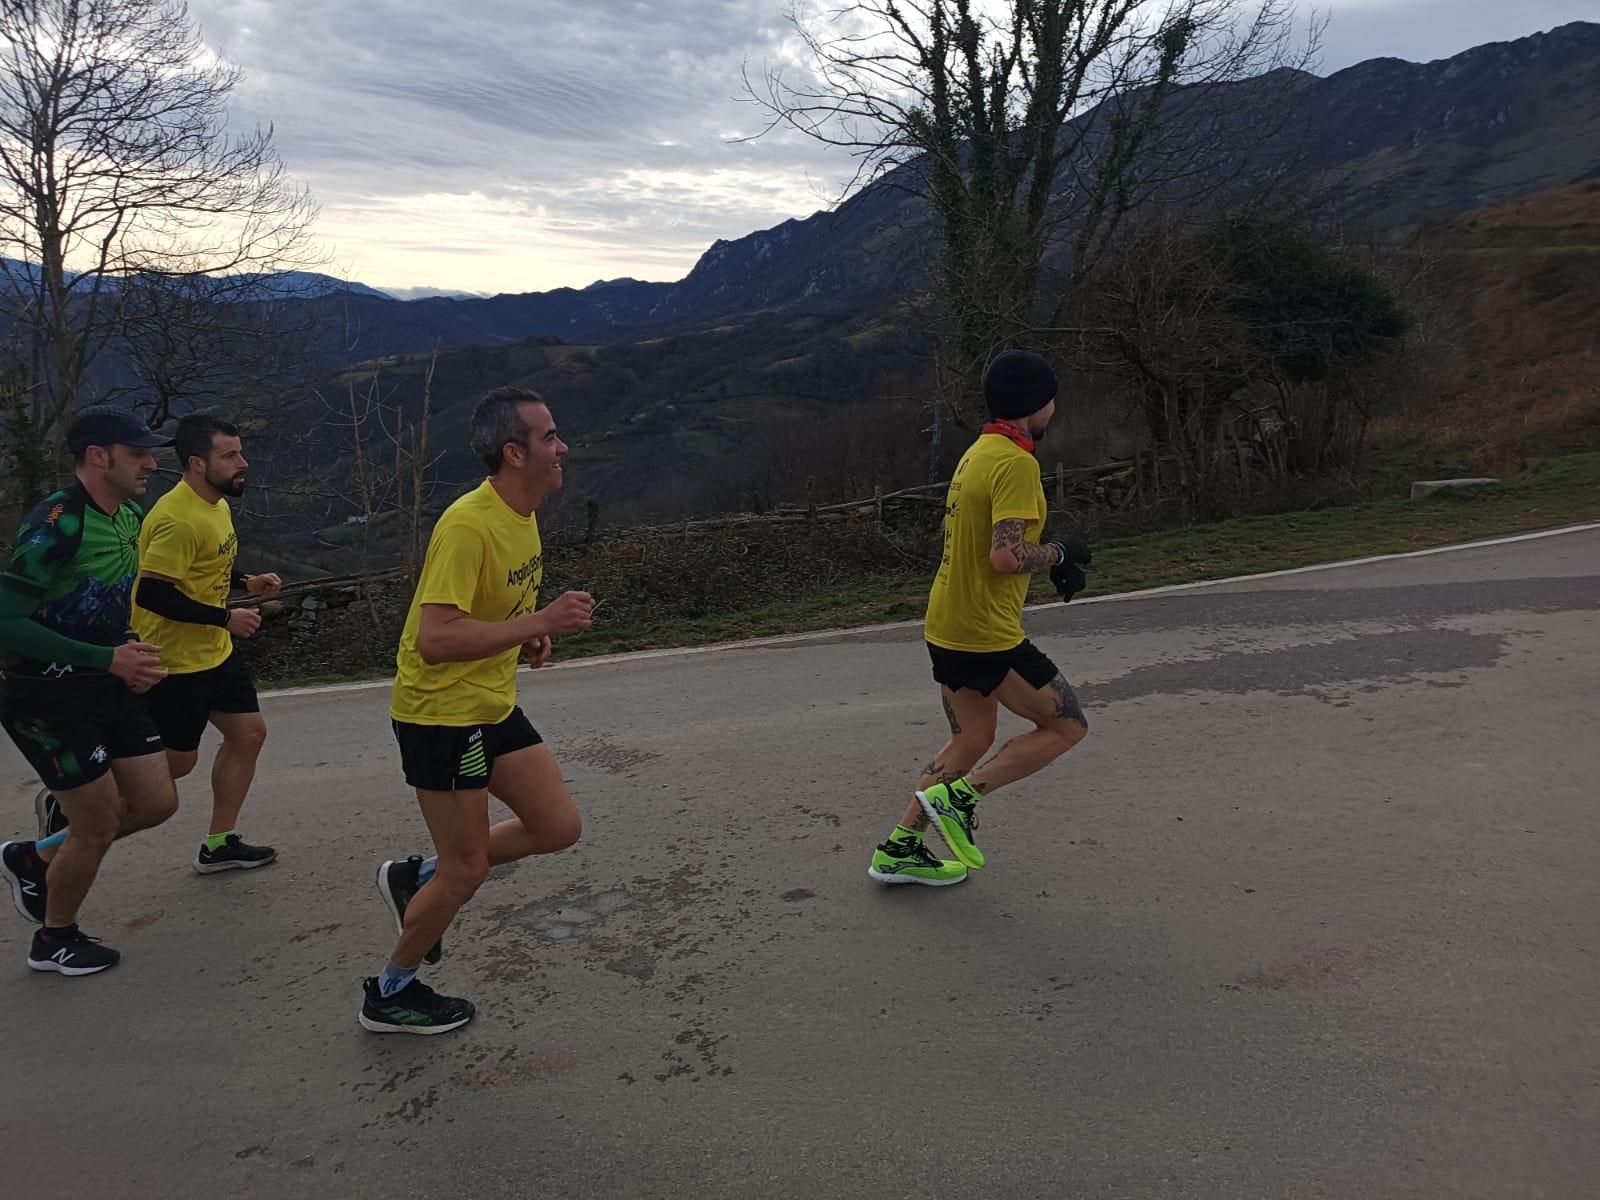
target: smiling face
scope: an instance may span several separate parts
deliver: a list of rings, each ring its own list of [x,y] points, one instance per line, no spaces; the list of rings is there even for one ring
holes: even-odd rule
[[[569,447],[560,439],[553,416],[547,406],[541,403],[528,401],[518,404],[518,413],[527,432],[523,438],[507,442],[504,447],[503,469],[516,475],[520,484],[532,495],[542,497],[560,489],[564,484],[563,461]]]

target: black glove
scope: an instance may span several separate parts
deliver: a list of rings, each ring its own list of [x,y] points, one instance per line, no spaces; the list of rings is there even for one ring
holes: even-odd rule
[[[1075,595],[1086,588],[1087,580],[1081,566],[1092,562],[1092,554],[1086,540],[1080,535],[1073,533],[1049,543],[1058,550],[1060,561],[1050,569],[1049,575],[1051,582],[1064,602],[1070,602]]]
[[[1053,567],[1049,574],[1052,583],[1064,602],[1070,602],[1073,597],[1087,586],[1087,579],[1081,567],[1075,563],[1063,562]]]
[[[1070,533],[1054,540],[1047,544],[1054,547],[1058,550],[1061,562],[1088,566],[1092,561],[1092,553],[1085,539],[1080,534]]]

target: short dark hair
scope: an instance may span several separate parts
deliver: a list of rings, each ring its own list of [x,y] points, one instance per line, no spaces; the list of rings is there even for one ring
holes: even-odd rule
[[[187,471],[190,457],[208,458],[216,436],[238,437],[239,432],[237,426],[208,413],[192,413],[181,418],[177,425],[173,442],[181,470]]]
[[[491,390],[479,399],[472,414],[469,433],[469,444],[491,473],[498,472],[503,463],[503,447],[508,442],[525,438],[530,431],[519,410],[521,404],[532,403],[549,406],[540,394],[530,389],[511,386],[503,386]]]

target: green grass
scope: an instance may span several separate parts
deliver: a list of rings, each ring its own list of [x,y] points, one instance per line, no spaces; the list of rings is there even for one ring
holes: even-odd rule
[[[1408,551],[1479,538],[1600,519],[1600,452],[1561,458],[1497,487],[1441,493],[1420,501],[1392,500],[1306,512],[1243,518],[1103,542],[1096,546],[1087,597],[1276,570],[1370,555]],[[565,659],[634,650],[689,645],[920,618],[930,580],[918,575],[843,589],[768,608],[629,629],[599,630],[562,641],[557,656]],[[1045,579],[1036,579],[1029,599],[1044,602],[1054,595]]]
[[[1600,519],[1600,452],[1559,458],[1496,487],[1441,493],[1420,501],[1390,500],[1315,511],[1243,518],[1097,543],[1086,597],[1275,570],[1378,554],[1401,552],[1493,536]],[[920,619],[930,578],[920,573],[838,589],[797,601],[743,612],[630,628],[599,628],[558,642],[558,661],[635,650],[698,645],[773,635]],[[1030,599],[1044,602],[1054,597],[1046,579],[1035,579]],[[274,681],[273,686],[330,681],[326,675],[315,679]]]

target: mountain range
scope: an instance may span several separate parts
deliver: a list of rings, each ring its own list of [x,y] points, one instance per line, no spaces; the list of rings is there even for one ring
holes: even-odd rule
[[[1422,64],[1387,57],[1369,60],[1324,77],[1304,73],[1245,81],[1240,88],[1286,88],[1297,106],[1294,182],[1316,187],[1332,198],[1345,228],[1396,238],[1471,209],[1600,176],[1600,23],[1577,22],[1515,41],[1483,45],[1450,58]],[[710,246],[685,278],[672,284],[610,279],[584,288],[473,298],[434,297],[403,302],[358,286],[310,302],[342,308],[343,328],[355,331],[358,357],[408,353],[433,345],[505,344],[536,336],[554,336],[570,342],[602,342],[633,331],[690,328],[741,314],[795,308],[823,311],[856,309],[893,300],[915,282],[930,227],[921,201],[887,180],[868,187],[839,207]]]

